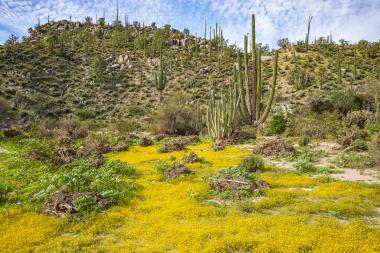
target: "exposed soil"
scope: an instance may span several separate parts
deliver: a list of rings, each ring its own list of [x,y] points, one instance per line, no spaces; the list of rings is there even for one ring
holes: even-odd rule
[[[347,181],[361,182],[372,183],[380,183],[380,174],[379,170],[372,168],[363,169],[343,168],[338,168],[343,172],[336,174],[331,174],[330,176],[338,180]],[[338,157],[343,151],[343,146],[337,143],[331,142],[320,142],[309,146],[314,150],[322,150],[326,152],[326,156],[320,158],[313,164],[319,167],[335,167],[335,161]],[[294,166],[296,162],[287,160],[283,158],[271,157],[264,157],[265,162],[275,167],[287,170],[295,170]],[[264,147],[263,143],[269,143],[273,143],[275,139],[271,138],[264,138],[264,142],[256,146],[250,145],[239,145],[240,148],[246,150],[255,150],[255,147]]]

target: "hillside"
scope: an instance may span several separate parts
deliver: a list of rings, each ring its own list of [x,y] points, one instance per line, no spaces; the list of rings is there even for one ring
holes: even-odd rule
[[[119,118],[149,117],[159,104],[158,93],[154,85],[154,74],[158,69],[160,44],[164,42],[163,57],[168,76],[168,84],[163,94],[167,97],[175,91],[183,91],[191,96],[192,100],[204,102],[212,89],[217,93],[227,86],[232,75],[232,67],[236,60],[236,48],[224,44],[221,53],[216,39],[206,40],[182,33],[168,26],[156,29],[155,25],[142,27],[136,23],[126,27],[64,21],[53,22],[29,30],[30,34],[20,44],[11,42],[0,47],[1,95],[9,100],[17,111],[33,116],[42,117],[60,117],[66,114],[74,114],[83,119],[92,118],[112,120]],[[300,105],[308,105],[313,98],[326,96],[332,92],[378,85],[380,60],[378,43],[371,44],[364,41],[354,45],[329,43],[322,38],[310,45],[309,53],[301,52],[302,44],[286,44],[280,49],[278,90],[275,100],[278,105],[285,104],[290,110],[302,110]],[[271,52],[263,50],[263,61],[264,91],[268,89],[272,69]],[[341,49],[342,82],[337,84],[337,56]],[[354,50],[356,50],[357,80],[353,81]],[[95,73],[97,59],[101,69],[99,73]]]

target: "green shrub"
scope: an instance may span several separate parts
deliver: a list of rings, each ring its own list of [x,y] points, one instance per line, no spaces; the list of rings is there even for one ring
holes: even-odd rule
[[[109,162],[103,166],[103,169],[107,170],[111,170],[114,171],[119,174],[127,176],[134,176],[136,173],[135,169],[129,164],[127,162],[119,161],[121,160],[117,160]]]
[[[243,168],[239,166],[233,166],[225,168],[224,168],[215,173],[207,179],[214,181],[218,179],[224,175],[230,175],[247,179],[251,180],[254,179],[254,175],[245,168]]]
[[[186,96],[181,93],[172,94],[172,95],[164,106],[159,107],[158,111],[153,115],[153,123],[150,128],[154,134],[184,135],[198,134],[196,111],[194,107],[185,101],[190,101],[190,98]]]
[[[240,168],[249,172],[262,172],[264,168],[264,162],[262,158],[258,156],[254,155],[249,155],[251,156],[244,157],[240,162],[239,166]]]
[[[95,209],[96,199],[94,196],[85,195],[77,198],[73,201],[74,208],[79,212],[82,213],[88,213],[94,210]]]
[[[316,173],[318,169],[318,168],[308,161],[306,160],[299,160],[296,164],[295,166],[297,170],[298,171],[302,173]]]
[[[171,164],[164,162],[166,161],[161,160],[157,162],[155,166],[155,170],[160,173],[164,173],[164,171],[168,169],[171,165]]]
[[[116,203],[127,203],[131,198],[135,196],[137,191],[141,187],[132,181],[123,179],[122,174],[114,169],[119,167],[119,165],[113,167],[105,166],[97,168],[89,162],[85,160],[81,160],[73,163],[62,166],[58,172],[59,176],[57,180],[57,185],[62,187],[64,184],[69,192],[78,192],[82,191],[89,192],[94,192],[100,196],[106,198],[111,198]]]
[[[310,138],[306,136],[302,136],[302,138],[301,136],[298,142],[299,146],[302,147],[308,146],[309,142],[310,142]]]
[[[363,151],[368,150],[368,145],[366,141],[362,139],[357,139],[353,142],[353,146],[355,150],[358,150]]]
[[[249,201],[244,201],[240,202],[238,206],[241,211],[247,213],[252,213],[254,210],[253,204],[251,200],[247,200]]]
[[[7,195],[10,191],[11,193],[11,186],[8,184],[4,182],[1,182],[0,180],[0,204],[4,203],[4,201],[5,203],[7,199]]]
[[[282,111],[281,111],[274,113],[270,122],[270,130],[269,134],[272,135],[281,134],[285,132],[287,125],[287,119],[285,115]]]
[[[371,167],[375,164],[373,157],[365,153],[361,153],[350,152],[342,154],[337,160],[336,163],[339,167],[345,167],[357,169],[361,169]]]
[[[365,130],[367,130],[370,134],[379,133],[380,131],[380,123],[369,123],[365,126]]]

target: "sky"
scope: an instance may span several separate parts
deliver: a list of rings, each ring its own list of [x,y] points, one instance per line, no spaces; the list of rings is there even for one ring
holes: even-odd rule
[[[287,38],[293,42],[304,39],[307,28],[308,15],[313,15],[310,37],[313,41],[314,37],[326,36],[331,32],[335,41],[343,38],[351,42],[356,42],[362,39],[370,41],[378,41],[380,37],[380,0],[116,0],[108,1],[100,0],[0,0],[0,43],[3,43],[12,33],[19,37],[27,34],[27,29],[37,24],[39,17],[42,23],[46,22],[49,14],[51,20],[67,19],[71,16],[73,20],[83,20],[88,16],[93,18],[102,16],[104,10],[107,22],[115,21],[117,1],[119,6],[119,14],[123,20],[127,14],[129,21],[135,20],[149,24],[155,21],[158,26],[169,23],[173,27],[180,30],[188,28],[192,34],[204,35],[204,21],[206,20],[208,26],[218,22],[223,29],[224,37],[232,44],[242,44],[244,34],[249,34],[251,26],[250,22],[251,13],[256,15],[257,42],[268,44],[271,48],[276,46],[278,39]]]

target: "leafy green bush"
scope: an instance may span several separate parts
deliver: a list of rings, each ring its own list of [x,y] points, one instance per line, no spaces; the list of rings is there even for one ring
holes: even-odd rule
[[[114,160],[116,161],[111,161],[107,163],[103,166],[103,169],[106,170],[114,171],[118,174],[124,175],[130,177],[135,175],[136,173],[135,169],[129,164],[126,162],[125,162],[118,160]]]
[[[10,191],[11,193],[11,186],[4,182],[1,182],[0,180],[0,204],[5,202],[7,198],[7,195]]]
[[[94,210],[96,202],[95,196],[84,195],[77,198],[73,201],[74,207],[81,213],[88,213]]]
[[[232,166],[230,167],[224,168],[215,173],[211,176],[210,175],[209,179],[214,181],[218,179],[224,175],[231,175],[251,180],[251,179],[255,179],[254,178],[253,174],[249,172],[246,168],[243,168],[239,166]]]
[[[65,185],[68,191],[73,192],[87,191],[88,192],[94,192],[105,198],[111,198],[116,203],[127,203],[136,193],[140,186],[130,180],[123,179],[122,175],[120,171],[121,163],[113,163],[114,165],[97,168],[86,160],[83,160],[62,166],[59,171],[60,176],[57,181],[57,185],[61,186]],[[126,171],[122,171],[123,174]]]
[[[355,150],[359,150],[363,151],[368,150],[368,145],[366,141],[362,139],[357,139],[353,142],[353,146]]]
[[[256,155],[249,155],[251,156],[244,157],[240,162],[239,166],[240,168],[249,172],[262,172],[264,168],[264,162],[262,158]]]
[[[270,129],[269,134],[272,135],[281,134],[285,132],[287,125],[287,119],[285,115],[282,111],[277,111],[279,112],[274,113],[270,122]]]

